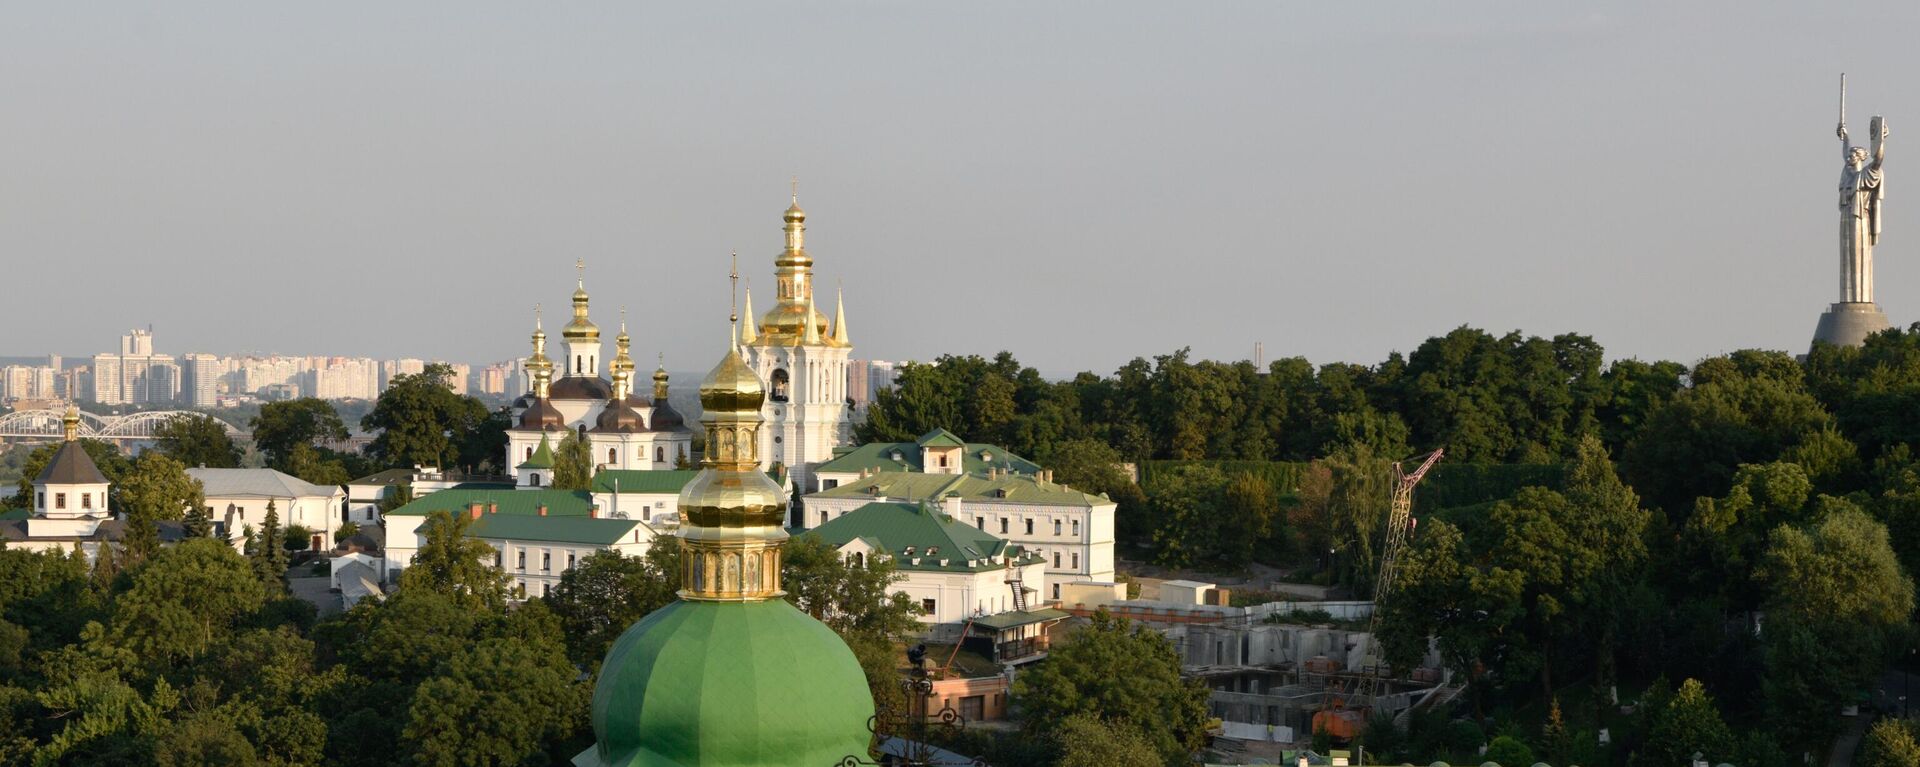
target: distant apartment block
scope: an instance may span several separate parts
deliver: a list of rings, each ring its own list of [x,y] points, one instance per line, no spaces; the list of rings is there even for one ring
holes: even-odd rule
[[[159,403],[171,403],[177,399],[181,381],[180,369],[171,355],[155,354],[151,328],[144,330],[135,329],[122,336],[118,353],[97,354],[92,358],[93,401],[109,405]]]

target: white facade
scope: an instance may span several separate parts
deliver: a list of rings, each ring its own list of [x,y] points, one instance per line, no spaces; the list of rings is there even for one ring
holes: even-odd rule
[[[1076,581],[1112,582],[1115,578],[1115,503],[1107,502],[1081,504],[1017,502],[1003,499],[953,496],[944,500],[948,515],[1044,557],[1047,586],[1041,593],[1042,599],[1060,600],[1059,584]],[[875,496],[844,492],[853,486],[844,486],[842,492],[807,495],[804,500],[810,528],[875,501],[922,501],[918,498]],[[1034,478],[1010,478],[1032,482]]]
[[[923,623],[931,625],[962,623],[971,618],[1015,610],[1013,586],[1007,582],[1012,571],[1004,567],[988,567],[973,572],[921,569],[908,562],[896,561],[896,571],[903,578],[891,587],[894,593],[906,593],[925,613],[918,618]],[[1039,562],[1017,567],[1022,587],[1048,593],[1045,567]],[[855,539],[840,547],[843,557],[859,560],[876,556],[873,548],[865,540]],[[879,552],[877,556],[886,556],[885,552]]]
[[[643,522],[633,519],[633,525],[615,543],[600,543],[536,540],[489,535],[485,529],[475,531],[474,537],[486,543],[495,551],[488,563],[508,575],[510,585],[526,597],[545,596],[558,586],[561,576],[586,557],[598,552],[610,550],[632,557],[644,556],[659,533]],[[420,529],[429,517],[418,515],[394,515],[386,518],[386,583],[394,583],[410,564],[425,541]]]
[[[776,305],[755,325],[750,291],[740,341],[745,360],[767,385],[758,455],[763,469],[782,463],[801,487],[811,487],[811,467],[832,458],[836,447],[852,443],[852,409],[847,388],[851,344],[847,333],[844,302],[837,302],[832,324],[817,310],[811,257],[804,248],[805,215],[796,202],[784,213],[786,246],[776,259]]]
[[[272,504],[282,529],[297,526],[308,528],[314,537],[308,541],[314,548],[327,549],[337,542],[333,534],[345,520],[347,493],[338,486],[315,485],[271,469],[239,469],[189,468],[188,475],[201,481],[204,487],[205,505],[213,520],[226,522],[236,533],[250,526],[257,532],[265,520],[268,504]]]

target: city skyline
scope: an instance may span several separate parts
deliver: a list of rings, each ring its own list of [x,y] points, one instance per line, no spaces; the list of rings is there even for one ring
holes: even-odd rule
[[[1723,34],[1724,14],[1709,6],[1560,9],[1525,5],[1211,8],[1118,5],[1097,16],[1043,7],[1015,30],[986,15],[920,7],[876,14],[822,7],[742,6],[719,15],[606,7],[576,16],[499,5],[459,14],[412,8],[373,28],[318,9],[32,7],[6,12],[1,80],[29,120],[0,151],[13,173],[0,183],[0,247],[21,261],[16,280],[55,284],[113,273],[90,287],[94,306],[8,354],[81,354],[128,326],[152,323],[204,350],[333,349],[379,357],[429,355],[475,363],[515,356],[536,303],[559,304],[581,257],[603,322],[630,309],[637,356],[693,370],[724,319],[730,251],[756,286],[767,287],[790,175],[812,215],[823,287],[844,283],[862,348],[884,359],[1007,351],[1055,376],[1191,347],[1199,358],[1305,357],[1316,362],[1374,362],[1462,324],[1537,335],[1589,333],[1615,356],[1691,360],[1741,347],[1803,350],[1811,316],[1832,299],[1831,146],[1833,76],[1849,70],[1855,111],[1901,122],[1920,101],[1920,76],[1894,34],[1920,20],[1920,9],[1888,3],[1835,9],[1745,9],[1741,35]],[[1895,205],[1879,269],[1880,300],[1898,327],[1920,317],[1920,280],[1906,207]],[[1008,307],[951,324],[896,321],[927,309],[915,287],[933,283]],[[42,315],[60,310],[57,290],[23,294],[15,310]],[[215,284],[222,301],[170,300]]]

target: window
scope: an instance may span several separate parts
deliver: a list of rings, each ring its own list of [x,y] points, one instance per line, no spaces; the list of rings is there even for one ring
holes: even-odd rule
[[[949,464],[949,460],[947,455],[943,453],[939,456],[939,460],[938,464],[940,468],[948,468]]]
[[[1053,567],[1057,569],[1061,567],[1061,554],[1057,551],[1053,553]]]
[[[567,552],[566,565],[569,570],[574,567],[576,560],[576,554],[573,552]]]
[[[1061,598],[1061,585],[1056,583],[1052,585],[1053,598],[1057,600]]]
[[[1073,520],[1071,524],[1072,535],[1076,537],[1080,535],[1080,522],[1077,520]]]
[[[1030,536],[1034,535],[1034,523],[1032,519],[1024,520],[1025,531],[1025,535]]]
[[[550,572],[551,568],[551,552],[543,552],[541,560],[541,568],[543,572]]]
[[[837,488],[840,483],[838,479],[824,479],[822,482],[822,489],[825,490]]]
[[[545,597],[549,595],[551,590],[551,582],[542,582],[542,596]]]
[[[785,369],[776,369],[771,377],[771,390],[770,400],[777,402],[788,402],[788,389],[791,378]]]
[[[1062,521],[1057,519],[1053,521],[1053,535],[1058,536],[1062,535]]]
[[[55,509],[66,509],[66,493],[62,492],[55,493]]]
[[[526,567],[526,552],[523,550],[517,552],[517,568],[523,571]]]
[[[36,507],[43,509],[46,507],[46,498],[44,492],[36,493]]]
[[[530,447],[525,448],[524,459],[530,459],[532,455],[533,451],[533,447],[529,446]]]
[[[536,472],[529,475],[529,484],[533,487],[538,487],[541,483],[541,479],[539,474]]]
[[[498,569],[502,567],[502,552],[497,549],[494,553],[493,563],[495,568]]]
[[[609,448],[608,450],[607,463],[611,465],[617,462],[617,448]]]
[[[81,493],[81,509],[89,509],[89,510],[93,508],[91,493]]]
[[[933,616],[936,612],[936,600],[932,598],[922,599],[921,606],[925,614]]]
[[[976,516],[976,526],[978,529],[985,530],[985,520],[983,516]]]
[[[1071,564],[1072,568],[1077,570],[1080,566],[1080,559],[1079,554],[1076,552],[1071,554]]]
[[[655,462],[664,462],[664,447],[656,447],[655,458]]]
[[[1000,534],[1004,535],[1008,533],[1008,518],[1002,517],[999,521],[999,530]]]

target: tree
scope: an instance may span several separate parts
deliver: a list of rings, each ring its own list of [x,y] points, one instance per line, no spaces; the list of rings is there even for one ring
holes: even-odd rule
[[[1179,654],[1165,636],[1144,626],[1137,626],[1102,609],[1093,616],[1091,624],[1075,632],[1069,642],[1054,647],[1047,663],[1028,669],[1015,678],[1013,696],[1023,702],[1022,723],[1030,737],[1050,738],[1061,732],[1067,719],[1079,715],[1095,717],[1106,722],[1127,722],[1126,728],[1147,741],[1166,764],[1185,763],[1206,741],[1206,727],[1209,720],[1208,691],[1204,684],[1181,677]]]
[[[680,583],[678,538],[662,537],[656,539],[644,557],[629,557],[612,550],[597,552],[584,558],[563,573],[559,584],[545,600],[557,617],[567,639],[569,656],[580,666],[591,668],[599,663],[616,638],[640,618],[676,600]]]
[[[225,425],[209,415],[177,415],[160,424],[155,431],[155,448],[187,466],[197,466],[209,468],[238,468],[242,454],[227,434]]]
[[[1916,727],[1912,721],[1888,718],[1875,722],[1869,730],[1861,746],[1860,764],[1864,767],[1920,767],[1920,738],[1916,738]]]
[[[351,481],[353,472],[344,459],[331,451],[305,444],[295,444],[285,460],[276,466],[279,470],[313,484],[333,486],[344,485]]]
[[[1076,714],[1063,720],[1054,734],[1055,746],[1060,754],[1058,767],[1162,767],[1165,763],[1160,755],[1146,739],[1123,724],[1112,725],[1090,714]]]
[[[1222,528],[1218,556],[1221,561],[1230,566],[1244,568],[1254,561],[1260,548],[1275,537],[1279,510],[1279,497],[1272,485],[1263,477],[1251,473],[1241,472],[1233,475],[1225,487],[1220,523]]]
[[[297,446],[313,447],[317,441],[332,442],[344,441],[349,435],[346,425],[332,405],[324,400],[309,397],[265,404],[249,424],[256,447],[265,455],[270,466],[286,471]]]
[[[497,552],[490,545],[468,534],[473,520],[465,515],[454,515],[444,511],[436,511],[419,527],[424,541],[401,580],[401,588],[426,590],[445,596],[456,604],[471,608],[501,609],[508,596],[507,577],[489,563]]]
[[[289,565],[289,557],[284,547],[285,535],[280,525],[275,501],[269,499],[260,531],[249,541],[248,558],[258,580],[271,592],[277,593],[284,590],[286,573]]]
[[[1677,521],[1697,497],[1724,494],[1740,464],[1772,462],[1808,435],[1822,432],[1831,420],[1820,404],[1800,386],[1771,377],[1752,377],[1724,374],[1686,390],[1647,416],[1647,421],[1622,455],[1622,469],[1635,489]]]
[[[1156,563],[1174,567],[1190,567],[1213,559],[1219,549],[1222,532],[1217,524],[1227,480],[1222,472],[1209,466],[1186,464],[1153,474],[1145,487],[1152,524],[1151,538]]]
[[[1648,721],[1648,731],[1640,755],[1647,764],[1690,764],[1694,753],[1701,753],[1710,764],[1734,758],[1735,740],[1704,685],[1696,679],[1687,679],[1670,698],[1665,698],[1659,709],[1652,711]]]
[[[566,490],[589,490],[594,471],[594,463],[591,445],[576,432],[570,430],[561,441],[555,454],[555,463],[552,482],[552,488]]]
[[[129,591],[116,599],[109,637],[116,646],[133,652],[144,659],[178,663],[193,659],[220,644],[238,620],[263,606],[264,596],[245,560],[222,542],[205,539],[186,541],[157,553],[143,566],[133,572]]]
[[[150,451],[141,456],[132,469],[118,484],[120,510],[132,517],[155,521],[178,521],[190,510],[204,510],[204,488],[202,482],[189,476],[184,465],[165,453]]]
[[[1903,630],[1914,605],[1914,583],[1903,573],[1891,548],[1885,528],[1848,503],[1823,498],[1827,511],[1807,529],[1781,526],[1773,532],[1757,574],[1771,593],[1765,602],[1768,618],[1762,633],[1767,673],[1762,686],[1773,727],[1792,745],[1810,745],[1823,739],[1833,726],[1831,714],[1879,675],[1885,651],[1896,631]]]
[[[817,536],[802,533],[791,538],[784,544],[782,554],[782,584],[788,600],[801,610],[822,621],[844,637],[860,635],[894,639],[919,629],[918,608],[901,592],[893,591],[891,587],[905,576],[898,573],[894,562],[887,558],[869,558],[861,565],[852,564],[835,549]]]
[[[414,466],[454,466],[477,463],[498,457],[490,454],[476,455],[470,451],[484,449],[485,440],[478,439],[494,416],[476,399],[456,393],[450,387],[453,371],[447,364],[429,364],[420,374],[401,374],[394,377],[373,408],[361,421],[362,429],[378,434],[365,452],[380,465],[388,468]]]
[[[586,686],[575,681],[579,673],[568,663],[555,631],[537,642],[505,637],[485,640],[449,660],[444,672],[422,683],[413,694],[404,735],[414,748],[414,764],[435,767],[463,767],[467,765],[512,765],[549,762],[548,743],[570,732],[573,721],[585,713]]]
[[[1488,743],[1485,760],[1506,767],[1531,767],[1535,762],[1533,751],[1526,743],[1512,736],[1498,736]]]

